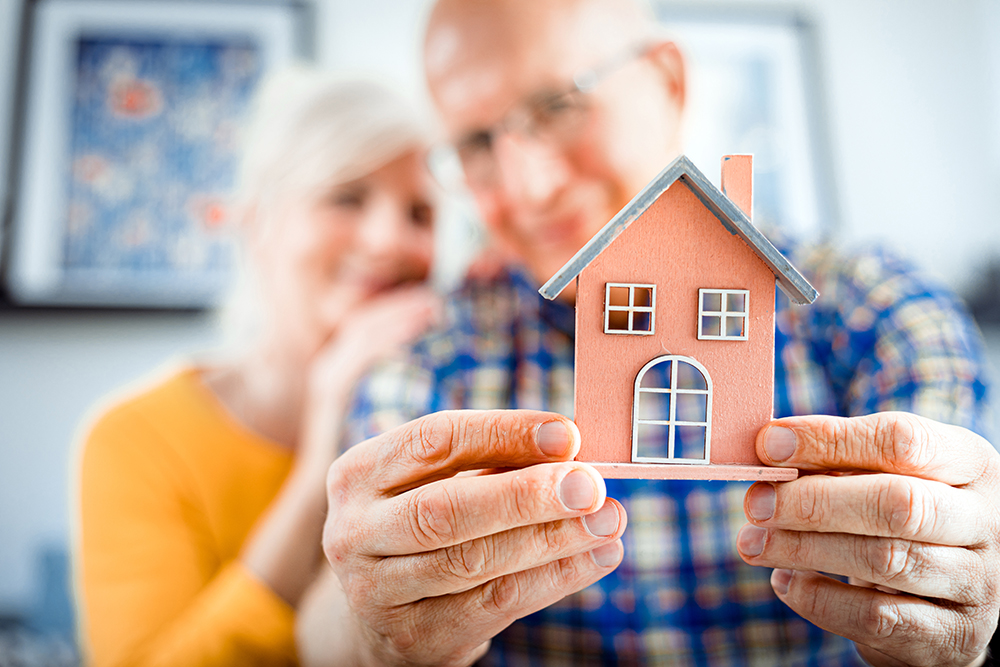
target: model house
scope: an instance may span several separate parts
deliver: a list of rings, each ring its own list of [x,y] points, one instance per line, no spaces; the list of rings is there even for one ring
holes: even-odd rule
[[[677,158],[607,224],[539,292],[551,300],[576,281],[575,419],[583,439],[578,459],[594,463],[606,477],[713,479],[790,479],[797,471],[762,466],[755,452],[755,435],[773,416],[775,285],[797,304],[813,303],[818,293],[752,223],[752,156],[724,156],[721,192],[684,156]]]

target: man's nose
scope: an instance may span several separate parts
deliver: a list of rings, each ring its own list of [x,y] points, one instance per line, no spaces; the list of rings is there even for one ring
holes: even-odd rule
[[[553,202],[559,193],[569,182],[571,170],[567,156],[557,147],[535,137],[509,132],[497,137],[495,151],[501,186],[513,203],[535,208],[541,208]]]

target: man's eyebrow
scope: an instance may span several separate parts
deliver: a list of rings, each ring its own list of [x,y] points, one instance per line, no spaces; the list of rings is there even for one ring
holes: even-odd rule
[[[518,107],[531,106],[547,103],[578,90],[577,86],[573,83],[567,84],[560,85],[552,84],[536,90],[524,98],[520,102],[513,105],[493,125],[474,128],[460,134],[453,144],[458,147],[472,143],[479,142],[492,139],[496,127],[505,120],[510,112]]]

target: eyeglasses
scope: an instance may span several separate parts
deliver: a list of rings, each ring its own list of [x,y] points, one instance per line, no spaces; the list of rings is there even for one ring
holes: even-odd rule
[[[568,87],[561,90],[545,90],[537,92],[509,110],[500,121],[489,127],[469,133],[455,144],[454,150],[460,162],[467,181],[472,186],[488,187],[498,183],[499,170],[494,147],[499,136],[508,133],[530,138],[562,148],[572,146],[579,138],[589,116],[588,94],[605,79],[626,65],[645,56],[652,49],[651,45],[643,45],[628,50],[596,66],[577,73]]]

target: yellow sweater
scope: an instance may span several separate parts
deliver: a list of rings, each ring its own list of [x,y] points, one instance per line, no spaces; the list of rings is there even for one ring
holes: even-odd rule
[[[254,577],[235,559],[253,526],[277,494],[292,464],[291,452],[239,426],[201,382],[196,370],[187,368],[157,386],[112,408],[96,422],[84,444],[80,484],[81,529],[75,555],[84,654],[92,665],[212,666],[217,665],[295,665],[294,610]]]

